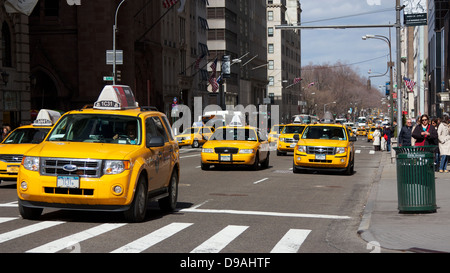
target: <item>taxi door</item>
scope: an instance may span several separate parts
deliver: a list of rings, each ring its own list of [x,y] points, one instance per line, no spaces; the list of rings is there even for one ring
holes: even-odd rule
[[[149,191],[160,188],[166,185],[170,179],[171,155],[173,149],[163,125],[160,117],[156,116],[151,116],[146,119],[145,123],[146,129],[146,138],[151,137],[159,136],[164,138],[164,145],[160,147],[152,147],[149,152],[147,162],[148,165],[147,168],[149,176]]]

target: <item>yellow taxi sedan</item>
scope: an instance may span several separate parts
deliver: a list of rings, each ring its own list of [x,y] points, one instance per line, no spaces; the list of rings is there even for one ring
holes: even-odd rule
[[[270,154],[268,141],[262,138],[260,133],[256,128],[249,126],[234,127],[230,126],[225,126],[217,129],[206,143],[203,145],[201,153],[201,166],[202,170],[208,170],[211,165],[217,166],[224,165],[245,165],[249,166],[254,170],[258,170],[260,166],[264,168],[267,168],[269,164],[269,156]]]
[[[373,142],[373,134],[376,128],[377,127],[371,127],[368,132],[367,136],[367,140],[369,143],[372,139]]]
[[[180,134],[176,136],[176,140],[177,140],[179,146],[185,146],[189,145],[193,147],[191,148],[196,148],[200,147],[200,145],[205,143],[213,133],[214,129],[211,127],[190,127],[185,130]]]
[[[367,130],[364,128],[358,128],[356,132],[356,135],[359,136],[366,136],[367,134]]]
[[[271,129],[269,133],[269,137],[268,139],[269,143],[276,143],[278,139],[279,135],[283,129],[285,125],[283,124],[277,124],[279,125],[274,125]]]
[[[348,131],[344,125],[334,124],[319,124],[315,125],[308,125],[301,137],[295,137],[299,140],[295,148],[293,164],[293,172],[297,173],[303,170],[318,170],[341,171],[349,175],[353,173],[355,156],[354,144],[356,137],[349,135]]]
[[[288,152],[293,152],[296,144],[297,140],[294,139],[294,135],[301,135],[306,125],[302,124],[303,125],[297,124],[287,124],[283,129],[280,134],[278,139],[277,150],[277,155],[284,155]]]
[[[61,116],[59,112],[45,109],[41,109],[37,117],[32,125],[25,125],[15,129],[0,143],[0,181],[16,181],[24,153],[43,141],[46,136],[51,129],[53,125],[59,118]]]

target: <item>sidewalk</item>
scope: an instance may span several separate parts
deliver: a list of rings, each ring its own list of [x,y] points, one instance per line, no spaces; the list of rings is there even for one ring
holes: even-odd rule
[[[396,163],[391,163],[391,154],[387,152],[383,152],[379,169],[371,190],[358,232],[365,241],[378,243],[382,249],[386,249],[413,252],[450,252],[450,173],[436,173],[436,198],[437,212],[425,214],[399,214],[398,209],[397,184]]]

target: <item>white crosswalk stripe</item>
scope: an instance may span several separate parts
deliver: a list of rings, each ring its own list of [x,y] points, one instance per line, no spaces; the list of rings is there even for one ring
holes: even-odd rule
[[[290,229],[277,244],[271,251],[271,253],[296,253],[303,243],[311,231],[312,230],[296,229]]]
[[[199,246],[194,249],[191,253],[217,253],[221,250],[249,227],[247,226],[241,226],[229,225]]]
[[[1,243],[14,239],[33,233],[38,231],[52,227],[58,225],[62,224],[65,222],[55,221],[44,221],[46,222],[42,222],[25,227],[12,231],[6,233],[0,234],[0,243]]]
[[[105,223],[47,243],[26,251],[32,253],[55,253],[62,250],[69,249],[73,246],[80,245],[81,242],[92,239],[98,236],[127,225],[126,223]],[[178,233],[194,225],[194,223],[184,223],[174,222],[149,233],[123,246],[111,251],[111,253],[138,253],[143,252],[148,249]],[[229,225],[218,232],[214,234],[192,250],[191,253],[218,253],[235,240],[245,231],[250,230],[249,226]],[[300,229],[290,229],[271,250],[271,253],[296,253],[307,238],[312,230]],[[15,239],[55,227],[64,224],[71,224],[63,221],[44,221],[1,234],[0,235],[0,244]],[[0,217],[0,224],[21,219],[18,217]]]
[[[192,223],[173,223],[169,225],[159,229],[149,234],[126,245],[111,252],[113,253],[139,253],[164,240],[182,230],[192,225]]]
[[[94,237],[112,230],[121,227],[127,224],[103,224],[92,228],[63,238],[49,243],[39,247],[32,249],[26,252],[47,253],[54,253],[63,249],[67,248],[72,245],[76,244],[80,242]]]

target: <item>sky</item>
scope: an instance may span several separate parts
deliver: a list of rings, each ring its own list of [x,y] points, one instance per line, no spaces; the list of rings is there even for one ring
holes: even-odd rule
[[[383,74],[387,71],[387,63],[389,59],[389,47],[387,43],[378,39],[371,39],[363,40],[362,36],[369,34],[391,37],[392,57],[394,63],[396,59],[396,29],[392,27],[389,34],[389,28],[354,28],[350,29],[303,29],[301,34],[302,52],[302,66],[311,64],[316,65],[328,64],[333,65],[340,62],[348,65],[362,76],[366,77]],[[301,17],[302,26],[349,25],[377,25],[394,24],[396,20],[395,0],[300,0],[302,12]],[[381,84],[383,92],[386,81],[389,81],[389,73],[382,77],[371,77],[372,86],[377,88]],[[403,23],[403,15],[401,11],[401,23]]]

